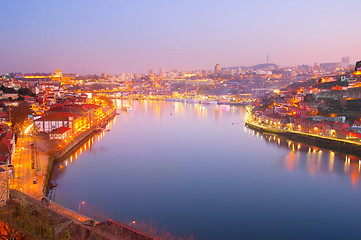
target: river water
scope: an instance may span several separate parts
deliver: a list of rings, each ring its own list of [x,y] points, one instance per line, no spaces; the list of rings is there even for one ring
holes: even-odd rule
[[[245,108],[212,105],[189,104],[177,102],[137,101],[123,102],[118,100],[116,105],[128,104],[133,107],[133,111],[120,113],[108,126],[106,130],[92,137],[83,146],[64,161],[56,165],[52,181],[58,185],[50,194],[57,202],[74,210],[94,214],[101,208],[101,212],[113,219],[128,224],[135,220],[133,227],[143,221],[152,221],[159,227],[166,227],[168,231],[179,236],[194,234],[195,239],[201,240],[224,239],[338,239],[361,238],[361,216],[360,167],[358,158],[345,155],[268,135],[262,135],[244,127]]]

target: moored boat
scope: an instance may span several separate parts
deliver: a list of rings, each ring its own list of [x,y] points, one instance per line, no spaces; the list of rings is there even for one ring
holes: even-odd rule
[[[127,105],[124,105],[120,108],[124,111],[132,111],[133,110],[131,106]]]

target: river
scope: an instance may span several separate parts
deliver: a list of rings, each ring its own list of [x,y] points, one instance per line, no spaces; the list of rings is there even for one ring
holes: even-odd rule
[[[244,127],[245,108],[225,106],[192,104],[177,102],[147,101],[125,101],[117,100],[117,106],[128,104],[133,107],[133,111],[122,112],[108,124],[107,129],[91,138],[78,150],[62,162],[56,165],[52,180],[57,186],[50,194],[55,201],[74,210],[94,214],[101,208],[101,212],[113,219],[128,224],[136,220],[134,226],[143,221],[152,221],[159,227],[166,227],[168,231],[179,236],[192,234],[198,240],[231,239],[340,239],[360,238],[361,215],[360,166],[358,158],[268,135],[262,135]]]

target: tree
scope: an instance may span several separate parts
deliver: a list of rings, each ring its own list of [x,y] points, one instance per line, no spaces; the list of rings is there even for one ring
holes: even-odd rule
[[[31,89],[24,87],[26,88],[21,88],[18,90],[18,94],[24,96],[30,96],[35,97],[35,94],[33,93]]]
[[[2,230],[0,230],[0,240],[14,240],[25,239],[27,238],[23,235],[9,223],[9,219],[5,218],[2,216],[4,219],[3,218],[3,222],[0,223],[0,228],[2,228]]]
[[[11,112],[11,122],[13,131],[18,132],[21,128],[25,122],[28,118],[29,115],[32,114],[32,110],[30,109],[31,105],[24,101],[20,101],[18,106],[13,107],[12,106],[10,110]]]
[[[9,94],[17,93],[17,91],[13,88],[8,88],[3,85],[1,85],[0,88],[1,91],[3,91],[3,93],[7,94],[11,93]]]

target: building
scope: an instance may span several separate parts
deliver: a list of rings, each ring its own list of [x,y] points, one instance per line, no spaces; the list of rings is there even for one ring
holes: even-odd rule
[[[51,79],[52,81],[61,82],[62,85],[67,84],[74,84],[74,76],[70,74],[71,75],[67,74],[66,73],[65,77],[61,70],[57,69],[55,72],[55,73],[52,74]]]
[[[9,199],[9,179],[11,179],[13,175],[13,167],[10,165],[0,165],[0,207],[4,206],[7,202]]]
[[[15,154],[15,135],[9,132],[5,132],[4,130],[0,130],[0,163],[3,164],[11,164],[12,162],[12,160]]]
[[[343,69],[347,69],[349,67],[350,63],[350,57],[348,56],[346,57],[342,57],[341,60],[341,66]]]
[[[164,69],[162,68],[160,68],[159,71],[159,77],[163,78],[166,77],[166,73]]]
[[[152,69],[148,70],[148,77],[154,77],[154,73]]]
[[[43,117],[38,119],[34,120],[34,127],[36,132],[49,133],[56,129],[57,129],[63,126],[70,128],[73,132],[75,132],[82,127],[85,126],[85,118],[81,115],[69,112],[53,112],[55,113],[50,113]]]
[[[216,64],[215,66],[215,70],[214,73],[216,74],[220,74],[221,72],[221,68],[220,64]]]
[[[52,141],[53,139],[62,140],[67,139],[71,134],[71,128],[65,127],[66,126],[62,126],[54,130],[53,130],[49,133],[49,137]]]
[[[63,75],[61,71],[62,70],[57,69],[55,72],[55,73],[52,74],[52,81],[56,81],[61,82],[63,77]]]
[[[72,113],[83,116],[84,118],[84,125],[88,124],[93,125],[94,122],[97,122],[103,113],[103,109],[101,106],[93,104],[70,104],[68,105],[62,105],[53,107],[49,109],[48,113],[58,113],[65,112]]]
[[[9,112],[1,111],[0,112],[0,123],[4,123],[9,122]]]

